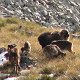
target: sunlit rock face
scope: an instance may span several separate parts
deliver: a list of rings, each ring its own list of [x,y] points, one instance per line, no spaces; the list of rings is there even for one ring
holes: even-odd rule
[[[0,0],[0,16],[3,17],[10,17],[15,16],[21,18],[19,19],[23,19],[39,23],[47,27],[52,26],[60,26],[68,28],[68,30],[72,31],[79,30],[80,22],[79,24],[80,20],[80,0]]]
[[[5,56],[5,54],[9,53],[6,51],[4,53],[3,51],[0,55],[0,66],[4,66],[4,64],[8,62],[8,61]]]

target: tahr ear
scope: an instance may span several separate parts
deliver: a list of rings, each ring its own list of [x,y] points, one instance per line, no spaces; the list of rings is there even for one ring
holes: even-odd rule
[[[69,34],[68,30],[63,29],[63,30],[60,31],[60,34],[64,34],[69,35],[68,32]]]
[[[62,29],[64,30],[61,30],[60,34],[62,38],[62,39],[67,40],[69,36],[69,34],[68,30]]]

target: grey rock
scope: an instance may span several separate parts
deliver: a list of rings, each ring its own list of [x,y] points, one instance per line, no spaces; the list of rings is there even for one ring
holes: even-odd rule
[[[24,19],[29,21],[33,21],[37,23],[42,24],[44,26],[49,27],[53,26],[58,25],[62,27],[64,27],[68,29],[69,29],[69,31],[73,30],[73,32],[76,28],[76,30],[80,28],[80,0],[0,0],[0,17],[7,17],[5,16],[10,17],[15,16],[21,18],[19,19]]]

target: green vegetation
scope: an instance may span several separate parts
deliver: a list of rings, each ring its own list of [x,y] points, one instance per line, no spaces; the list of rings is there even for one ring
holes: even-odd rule
[[[0,21],[0,27],[4,27],[6,24],[6,20],[1,18]]]
[[[44,68],[41,72],[43,74],[51,74],[52,73],[52,69],[50,68],[46,68],[48,67]]]
[[[56,80],[56,78],[52,77],[50,77],[47,75],[43,75],[40,80]]]

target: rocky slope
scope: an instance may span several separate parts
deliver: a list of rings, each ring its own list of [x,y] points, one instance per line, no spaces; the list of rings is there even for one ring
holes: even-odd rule
[[[67,29],[73,32],[77,30],[79,30],[80,26],[80,22],[79,24],[80,20],[80,0],[0,0],[0,17],[11,17],[15,16],[21,18],[19,19],[23,19],[36,22],[41,24],[47,27],[52,26],[52,27],[55,26],[59,26],[69,28]]]

